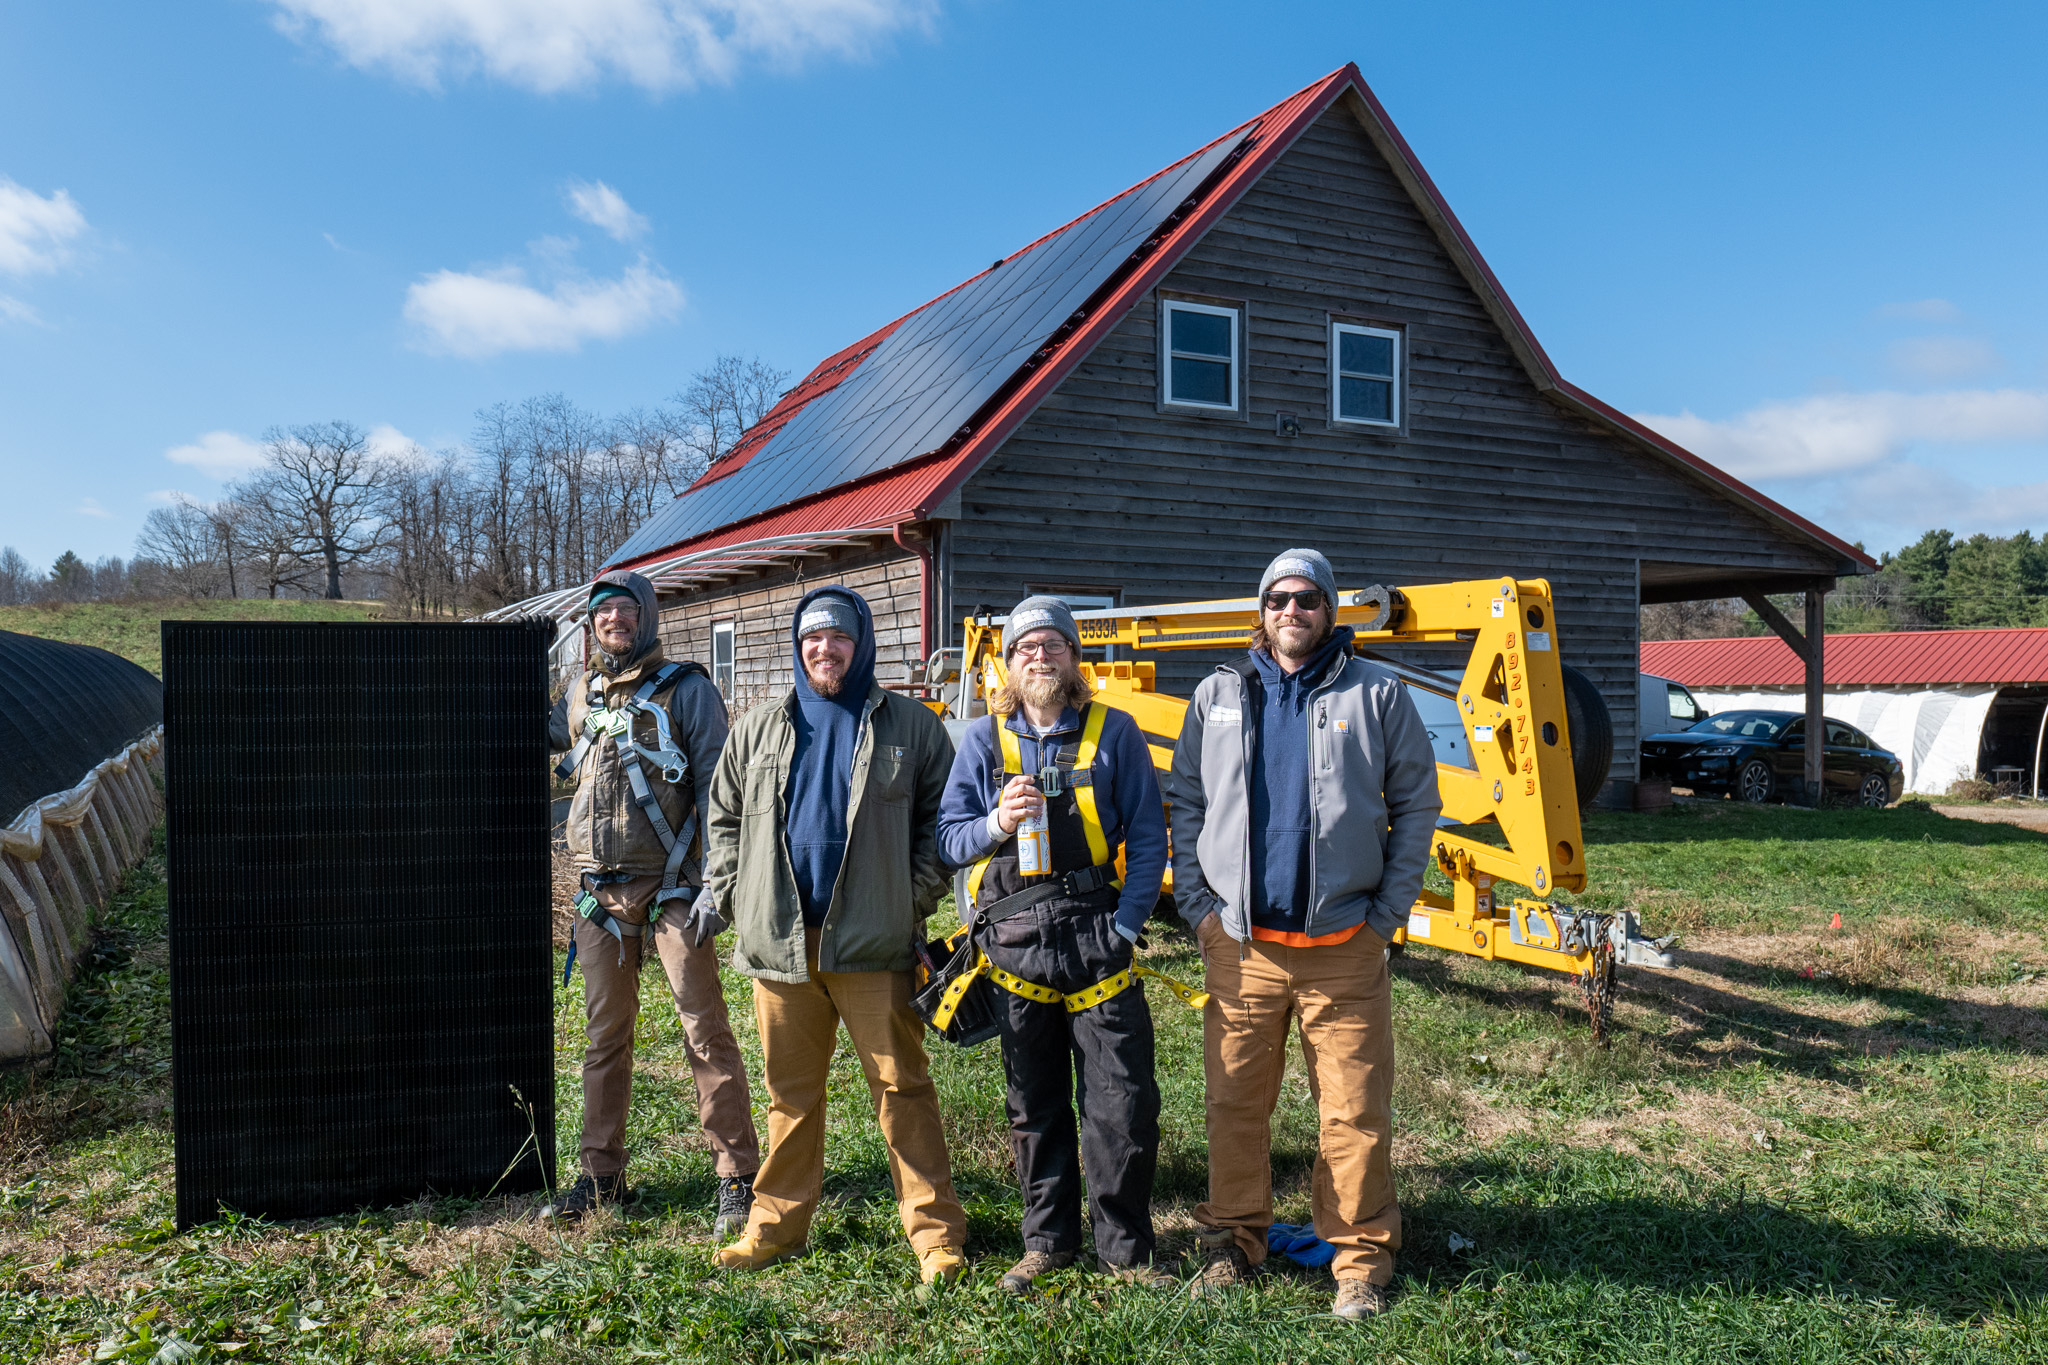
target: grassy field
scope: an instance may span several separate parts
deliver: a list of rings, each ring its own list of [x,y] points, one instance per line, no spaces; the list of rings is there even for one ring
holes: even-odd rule
[[[161,859],[139,869],[73,998],[54,1072],[9,1083],[0,1113],[0,1357],[8,1360],[545,1361],[883,1359],[1000,1362],[1071,1360],[1630,1362],[2048,1361],[2048,835],[1916,810],[1819,812],[1698,804],[1655,815],[1600,815],[1587,830],[1596,905],[1639,908],[1650,932],[1682,932],[1676,971],[1625,970],[1612,1049],[1590,1048],[1573,987],[1541,975],[1418,950],[1396,962],[1398,1172],[1407,1222],[1394,1310],[1369,1325],[1334,1320],[1323,1274],[1281,1267],[1227,1303],[1197,1305],[1069,1272],[1028,1303],[1006,1300],[994,1283],[1020,1248],[994,1051],[934,1052],[975,1259],[963,1285],[919,1298],[857,1068],[841,1050],[826,1197],[811,1256],[753,1277],[726,1277],[710,1267],[711,1164],[696,1121],[679,1028],[651,971],[631,1135],[638,1201],[566,1232],[534,1220],[539,1199],[439,1200],[302,1225],[228,1218],[183,1236],[173,1234]],[[1166,1247],[1184,1254],[1205,1180],[1198,1017],[1153,991],[1166,1111],[1157,1212]],[[1304,1221],[1316,1123],[1298,1067],[1283,1092],[1274,1148],[1283,1220]],[[580,976],[558,999],[560,1150],[574,1153]],[[1157,933],[1154,962],[1184,976],[1199,971],[1184,935]],[[754,1046],[746,984],[729,986],[744,1045]]]
[[[377,619],[384,609],[382,603],[252,599],[214,600],[189,600],[0,606],[0,630],[103,648],[161,674],[159,627],[164,620],[305,621],[360,621]]]

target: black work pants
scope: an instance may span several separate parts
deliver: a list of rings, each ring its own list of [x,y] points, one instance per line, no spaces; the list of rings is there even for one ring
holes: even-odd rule
[[[1135,983],[1104,1003],[1070,1014],[1062,1002],[1038,1003],[996,987],[1012,1147],[1024,1204],[1022,1235],[1027,1250],[1079,1252],[1082,1173],[1085,1164],[1096,1253],[1115,1266],[1150,1263],[1156,1246],[1150,1207],[1158,1152],[1160,1099],[1154,1070],[1153,1025],[1143,990]],[[1113,927],[1114,895],[1047,902],[986,930],[982,945],[993,962],[1024,979],[1071,995],[1131,965],[1131,947]]]

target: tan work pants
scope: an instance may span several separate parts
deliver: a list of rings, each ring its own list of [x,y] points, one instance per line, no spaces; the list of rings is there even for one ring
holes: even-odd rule
[[[755,979],[755,1006],[764,1059],[764,1080],[770,1099],[768,1155],[757,1176],[748,1234],[767,1245],[797,1246],[807,1241],[822,1186],[825,1153],[827,1080],[841,1022],[865,1075],[887,1152],[903,1230],[915,1251],[965,1246],[965,1216],[954,1191],[937,1098],[922,1043],[923,1024],[910,1006],[912,983],[910,972],[823,973],[818,970],[817,930],[809,930],[806,947],[810,981],[796,985]]]
[[[745,1064],[730,1026],[714,945],[692,947],[683,921],[688,902],[673,900],[651,933],[686,1035],[686,1052],[698,1096],[699,1119],[712,1148],[716,1173],[721,1177],[753,1174],[760,1163]],[[594,1176],[618,1175],[625,1167],[624,1135],[632,1088],[634,1032],[640,1007],[639,974],[645,936],[625,938],[622,958],[620,941],[579,916],[574,925],[577,959],[585,978],[587,1043],[583,1068],[584,1108],[581,1153],[582,1170]],[[662,878],[652,875],[597,886],[594,894],[605,911],[628,922],[641,924]]]
[[[1312,1208],[1316,1234],[1337,1248],[1332,1270],[1337,1278],[1364,1278],[1381,1285],[1391,1282],[1401,1226],[1391,1169],[1393,1045],[1385,942],[1367,927],[1342,944],[1300,948],[1257,940],[1241,946],[1226,934],[1213,914],[1198,926],[1211,1000],[1205,1011],[1206,1118],[1210,1160],[1210,1199],[1196,1208],[1197,1223],[1229,1234],[1255,1266],[1267,1255],[1266,1231],[1273,1221],[1270,1123],[1284,1072],[1290,1020],[1298,1017],[1308,1083],[1320,1117],[1319,1153],[1313,1171]]]

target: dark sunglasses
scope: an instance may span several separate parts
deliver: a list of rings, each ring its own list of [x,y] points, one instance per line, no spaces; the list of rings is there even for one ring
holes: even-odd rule
[[[1291,601],[1299,610],[1316,611],[1321,609],[1327,601],[1326,595],[1320,588],[1295,591],[1268,591],[1261,598],[1263,609],[1270,611],[1280,611],[1286,609]]]

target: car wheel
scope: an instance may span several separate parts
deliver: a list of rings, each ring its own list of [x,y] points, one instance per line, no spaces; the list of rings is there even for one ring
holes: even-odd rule
[[[1774,793],[1774,775],[1769,765],[1761,759],[1753,759],[1740,770],[1736,783],[1738,797],[1746,802],[1759,803],[1768,801]]]
[[[1866,775],[1860,785],[1858,795],[1859,804],[1868,808],[1882,808],[1890,803],[1890,783],[1882,774],[1872,773]]]

